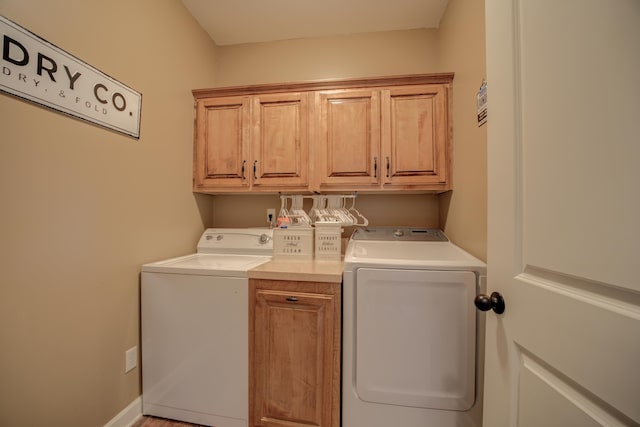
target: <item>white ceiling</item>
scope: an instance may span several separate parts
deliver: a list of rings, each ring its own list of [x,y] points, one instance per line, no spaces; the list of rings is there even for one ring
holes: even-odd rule
[[[185,6],[218,45],[226,45],[314,37],[341,35],[369,32],[431,28],[437,28],[449,0],[181,0]]]

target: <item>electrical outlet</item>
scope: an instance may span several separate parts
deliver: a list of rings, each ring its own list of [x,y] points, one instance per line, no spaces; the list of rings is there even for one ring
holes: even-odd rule
[[[134,346],[125,352],[125,373],[126,373],[132,370],[137,367],[137,346]]]
[[[276,219],[275,214],[275,209],[267,209],[267,215],[266,220],[268,223],[275,224]]]

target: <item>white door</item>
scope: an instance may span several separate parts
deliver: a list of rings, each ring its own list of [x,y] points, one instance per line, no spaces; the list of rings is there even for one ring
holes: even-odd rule
[[[485,427],[522,426],[595,426],[640,425],[640,0],[486,0],[489,178],[488,292],[499,291],[507,304],[504,315],[486,312]]]

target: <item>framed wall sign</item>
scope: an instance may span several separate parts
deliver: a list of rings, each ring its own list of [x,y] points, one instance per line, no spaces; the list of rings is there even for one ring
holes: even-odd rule
[[[142,99],[141,94],[72,55],[4,17],[0,15],[0,30],[2,54],[0,62],[0,90],[4,92],[68,115],[127,135],[139,139]]]

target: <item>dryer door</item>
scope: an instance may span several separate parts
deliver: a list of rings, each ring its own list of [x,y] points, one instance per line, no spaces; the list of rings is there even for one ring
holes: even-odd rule
[[[476,274],[468,271],[433,271],[362,268],[357,270],[355,295],[356,301],[356,359],[355,373],[356,391],[362,400],[377,403],[426,408],[465,411],[473,406],[475,397],[476,313],[472,302],[476,293]]]

